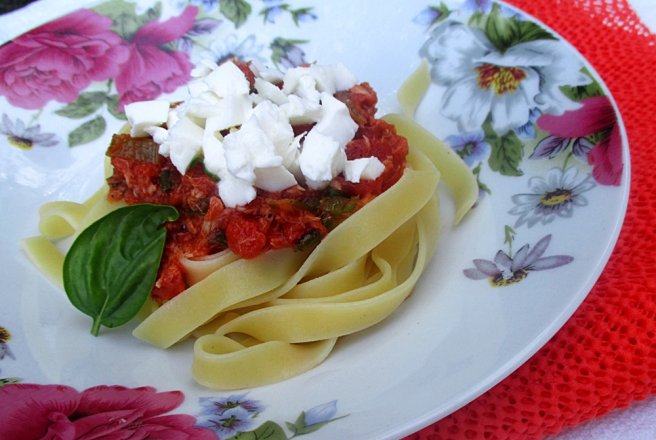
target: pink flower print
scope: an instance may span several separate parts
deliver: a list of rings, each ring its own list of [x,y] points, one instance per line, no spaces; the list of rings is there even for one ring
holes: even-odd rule
[[[597,134],[601,134],[601,139],[587,152],[587,160],[593,169],[592,173],[595,180],[601,184],[610,185],[620,185],[623,167],[622,154],[622,143],[615,112],[609,99],[604,96],[598,96],[585,99],[581,101],[582,107],[576,110],[568,111],[559,116],[551,115],[542,115],[537,122],[538,126],[552,135],[565,140],[572,139],[581,139]]]
[[[0,47],[0,94],[5,96],[12,105],[28,109],[39,109],[52,99],[66,104],[76,100],[80,92],[92,82],[105,80],[117,74],[121,63],[125,62],[129,54],[121,38],[110,30],[112,24],[111,20],[90,10],[81,9],[37,28]]]
[[[191,6],[186,8],[180,16],[174,17],[162,22],[150,22],[141,27],[134,35],[128,44],[130,54],[128,60],[122,65],[116,80],[116,87],[120,97],[118,109],[122,110],[125,104],[133,102],[153,99],[164,93],[170,93],[190,80],[190,72],[193,67],[186,53],[163,47],[179,38],[192,29],[199,8]]]
[[[74,440],[97,439],[133,439],[162,438],[216,440],[216,436],[209,430],[195,426],[196,420],[194,416],[177,414],[171,415],[164,414],[179,406],[184,398],[180,391],[158,393],[154,388],[144,387],[132,389],[120,386],[99,386],[87,389],[81,393],[68,386],[59,385],[12,384],[0,388],[0,437],[17,440],[41,438],[46,439]]]

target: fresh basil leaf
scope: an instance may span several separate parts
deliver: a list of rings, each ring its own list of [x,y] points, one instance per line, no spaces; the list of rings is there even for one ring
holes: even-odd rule
[[[174,207],[162,205],[140,204],[118,209],[108,214],[86,228],[73,243],[65,258],[63,270],[64,288],[69,299],[76,308],[93,319],[91,334],[98,335],[101,326],[112,328],[126,323],[136,315],[145,302],[155,283],[166,237],[166,229],[162,226],[165,222],[177,219],[178,213]]]

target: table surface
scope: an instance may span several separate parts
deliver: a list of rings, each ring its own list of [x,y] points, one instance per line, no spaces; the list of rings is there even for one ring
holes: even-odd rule
[[[550,440],[615,440],[619,439],[630,440],[652,440],[656,439],[656,398],[653,397],[645,401],[634,403],[631,407],[614,411],[602,418],[593,420],[587,423],[568,430],[556,436],[550,438]],[[656,0],[628,0],[644,24],[650,29],[652,33],[656,33]]]

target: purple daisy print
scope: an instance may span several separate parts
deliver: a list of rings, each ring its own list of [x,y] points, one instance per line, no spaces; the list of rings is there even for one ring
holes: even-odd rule
[[[521,247],[513,257],[500,249],[492,260],[482,259],[473,260],[475,268],[468,268],[463,271],[468,278],[475,280],[488,279],[492,287],[502,287],[517,283],[526,278],[530,272],[556,268],[567,264],[573,261],[573,257],[565,255],[543,256],[551,240],[550,233],[538,241],[532,248],[527,244]]]

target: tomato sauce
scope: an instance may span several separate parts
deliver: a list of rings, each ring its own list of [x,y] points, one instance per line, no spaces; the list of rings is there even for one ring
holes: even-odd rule
[[[346,104],[359,127],[354,138],[346,146],[347,159],[375,156],[385,165],[385,171],[375,180],[362,180],[358,183],[348,182],[340,174],[324,190],[314,190],[298,185],[273,193],[257,189],[257,198],[247,205],[234,208],[225,207],[218,194],[218,179],[205,171],[202,162],[193,163],[184,175],[180,174],[169,159],[158,154],[158,145],[149,137],[132,138],[129,134],[115,134],[107,151],[114,169],[113,175],[107,179],[110,200],[122,200],[129,204],[148,203],[172,205],[181,213],[179,219],[167,224],[167,239],[158,277],[151,296],[159,303],[165,302],[187,288],[184,270],[180,262],[181,257],[194,258],[206,256],[229,248],[242,258],[253,258],[271,249],[292,248],[301,250],[312,248],[332,229],[371,200],[394,184],[403,174],[408,147],[406,139],[396,134],[394,126],[375,118],[377,95],[367,83],[361,83],[348,90],[336,93],[335,97]],[[295,132],[301,133],[310,129],[311,125],[294,127]]]

